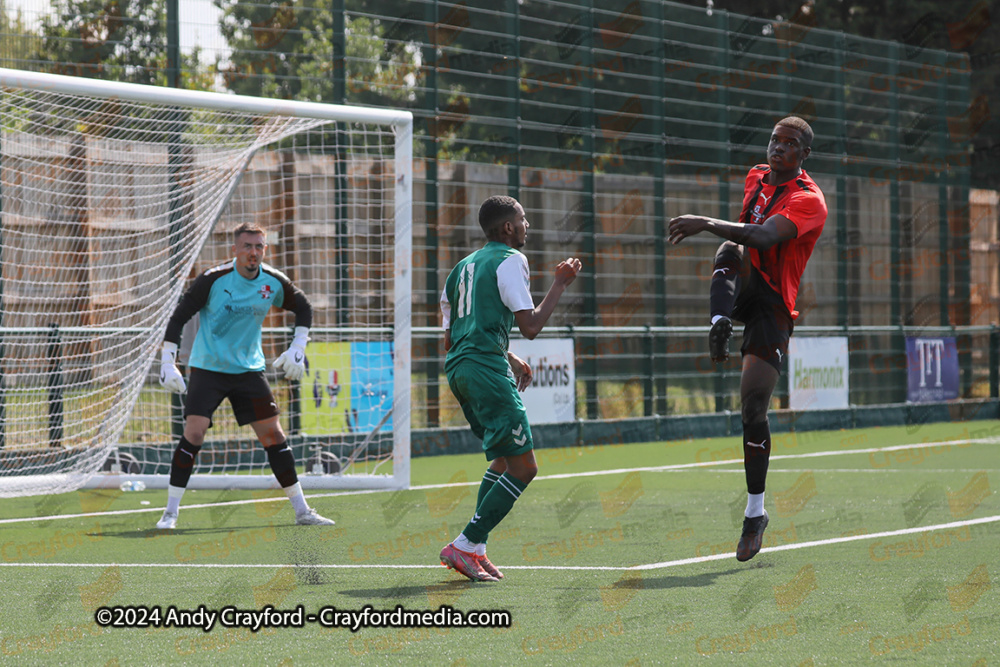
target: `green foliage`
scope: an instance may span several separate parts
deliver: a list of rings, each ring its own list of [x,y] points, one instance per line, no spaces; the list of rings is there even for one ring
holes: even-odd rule
[[[232,3],[216,0],[223,14],[220,24],[221,32],[232,50],[223,74],[226,87],[240,94],[321,102],[344,102],[335,99],[334,82],[336,77],[345,73],[336,71],[333,16],[327,2],[274,2],[258,4]],[[346,45],[347,77],[356,82],[351,89],[351,103],[404,104],[414,98],[415,49],[404,44],[393,46],[383,39],[384,28],[380,20],[355,15],[345,21],[344,37]],[[376,95],[371,91],[385,87],[387,92]]]
[[[163,65],[165,46],[165,14],[163,0],[54,0],[50,12],[42,18],[43,47],[36,55],[37,60],[48,63],[47,70],[56,73],[150,84],[156,82],[156,72]]]
[[[1000,114],[988,112],[991,103],[996,107],[1000,98],[1000,52],[997,48],[998,18],[1000,14],[1000,3],[995,0],[967,0],[945,3],[934,0],[871,0],[863,2],[849,0],[790,2],[779,0],[714,0],[714,7],[741,14],[761,16],[775,21],[807,22],[823,29],[874,39],[900,42],[904,54],[915,55],[926,49],[940,49],[968,54],[971,68],[971,100],[967,111],[971,142],[974,147],[971,175],[973,187],[1000,189],[1000,167],[995,158],[999,145],[995,140],[1000,133]],[[678,0],[684,4],[705,7],[705,0]]]

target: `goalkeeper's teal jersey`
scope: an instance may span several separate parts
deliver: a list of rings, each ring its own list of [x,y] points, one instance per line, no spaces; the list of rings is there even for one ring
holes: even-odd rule
[[[234,261],[209,270],[197,277],[180,301],[168,325],[165,341],[178,342],[184,323],[197,312],[199,316],[199,326],[188,363],[191,367],[231,374],[265,370],[266,364],[261,342],[261,327],[268,312],[273,306],[296,312],[296,326],[311,327],[311,306],[301,291],[294,287],[286,276],[269,265],[262,263],[255,279],[246,279],[236,270]]]
[[[450,328],[451,346],[447,354],[445,368],[446,372],[463,359],[472,359],[505,374],[509,371],[507,356],[510,331],[514,323],[514,312],[533,308],[529,287],[528,265],[525,256],[517,250],[499,242],[489,242],[486,246],[461,260],[448,277],[442,297],[442,307],[446,321],[446,328]]]

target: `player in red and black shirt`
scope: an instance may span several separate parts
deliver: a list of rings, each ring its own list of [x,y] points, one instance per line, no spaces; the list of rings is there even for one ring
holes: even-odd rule
[[[801,167],[811,150],[813,131],[807,122],[797,117],[786,117],[776,124],[769,140],[766,165],[752,167],[746,179],[743,207],[739,223],[686,214],[669,221],[669,241],[675,244],[692,235],[707,231],[726,240],[716,253],[710,295],[712,326],[709,335],[710,354],[714,361],[726,361],[733,318],[745,324],[742,348],[741,399],[745,469],[748,497],[743,529],[736,556],[742,562],[759,553],[768,518],[763,501],[771,441],[767,412],[796,316],[795,303],[802,274],[825,223],[828,211],[822,191]]]

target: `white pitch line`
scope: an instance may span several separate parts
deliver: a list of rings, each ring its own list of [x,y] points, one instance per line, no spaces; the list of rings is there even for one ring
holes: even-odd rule
[[[795,550],[911,534],[928,532],[981,524],[1000,522],[1000,514],[989,517],[861,535],[855,535],[782,545],[760,549],[761,554]],[[554,566],[514,565],[503,566],[505,570],[609,571],[636,571],[657,570],[680,566],[734,558],[734,554],[730,552],[633,566]],[[235,564],[208,563],[194,566],[200,568],[231,569],[276,569],[289,567],[327,569],[384,569],[389,566],[395,569],[439,569],[442,565],[402,564]],[[0,567],[53,568],[108,567],[137,568],[192,568],[191,564],[181,563],[19,563],[0,562]]]
[[[875,473],[879,474],[888,473],[910,473],[917,472],[929,474],[963,473],[1000,472],[1000,469],[984,468],[975,468],[935,469],[921,468],[916,471],[912,469],[876,469],[836,468],[804,468],[786,469],[769,467],[768,474],[776,473],[799,474],[806,472],[817,474],[830,473]],[[718,470],[713,472],[720,473],[745,474],[743,468],[728,470]]]
[[[787,460],[885,452],[979,444],[1000,444],[1000,439],[965,439],[960,440],[910,444],[878,448],[836,450],[801,454],[771,455],[770,461]],[[741,464],[743,459],[727,459],[716,461],[591,471],[537,476],[532,482],[643,472],[666,472],[736,464]],[[29,522],[161,512],[163,507],[83,513],[0,519],[0,525]],[[260,502],[277,502],[287,500],[284,496],[271,497],[200,504],[183,505],[185,510],[252,504]],[[309,499],[362,495],[389,492],[383,489],[341,491],[308,495]],[[480,480],[464,482],[411,486],[408,491],[432,490],[479,485]]]
[[[847,536],[775,546],[761,549],[759,554],[793,550],[881,538],[934,531],[995,522],[1000,521],[1000,515],[993,516],[963,521],[868,534]],[[734,557],[731,553],[713,555],[630,567],[625,570],[644,570],[663,569],[684,564],[697,563]]]
[[[199,568],[230,569],[276,569],[289,567],[302,568],[335,569],[378,569],[383,570],[387,567],[394,569],[439,569],[446,566],[440,564],[436,565],[418,564],[277,564],[226,564],[210,563],[193,566]],[[0,567],[52,568],[67,568],[96,567],[100,568],[115,567],[140,569],[145,568],[167,569],[172,568],[191,568],[192,564],[178,563],[151,563],[147,564],[137,563],[0,563]],[[505,569],[536,570],[574,570],[621,571],[629,568],[610,566],[505,566]]]

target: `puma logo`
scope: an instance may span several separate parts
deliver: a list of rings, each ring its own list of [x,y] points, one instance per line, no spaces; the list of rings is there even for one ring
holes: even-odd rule
[[[760,443],[756,443],[748,441],[746,442],[746,446],[764,449],[766,448],[767,440]]]
[[[769,199],[773,198],[773,194],[769,197],[761,193],[760,197],[761,197],[765,206],[767,205]]]
[[[725,268],[719,268],[714,270],[713,275],[712,273],[713,276],[720,273],[724,275],[728,270],[728,268],[723,267]]]
[[[780,362],[782,361],[783,355],[779,348],[775,350],[775,351],[777,355],[779,363]]]

